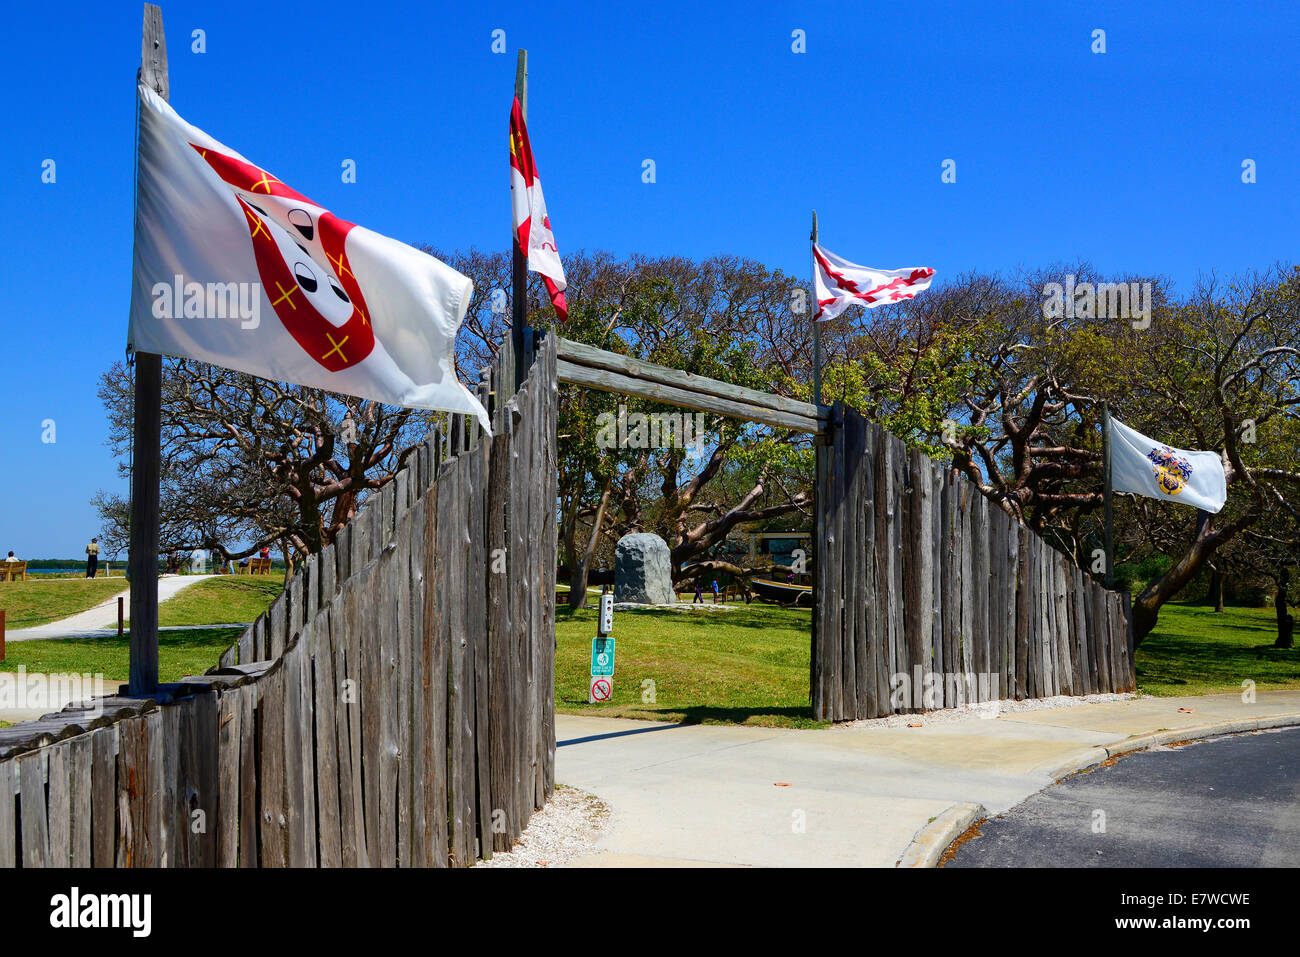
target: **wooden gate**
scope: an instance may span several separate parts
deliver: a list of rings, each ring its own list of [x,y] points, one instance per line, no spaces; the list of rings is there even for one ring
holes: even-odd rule
[[[1129,595],[1103,588],[1037,535],[989,502],[965,476],[941,467],[844,405],[819,406],[753,390],[559,339],[557,369],[559,381],[817,435],[810,698],[817,719],[841,721],[1005,699],[1134,690]]]

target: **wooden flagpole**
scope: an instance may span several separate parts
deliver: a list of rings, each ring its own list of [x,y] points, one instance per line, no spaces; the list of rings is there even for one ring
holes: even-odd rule
[[[820,328],[816,317],[818,311],[816,285],[817,264],[814,247],[819,239],[817,213],[813,209],[810,241],[811,277],[809,313],[812,326],[813,354],[813,404],[820,407],[821,403],[821,353]]]
[[[1114,580],[1113,571],[1113,523],[1112,500],[1112,476],[1111,421],[1107,400],[1101,402],[1103,421],[1103,434],[1102,441],[1104,484],[1103,493],[1105,569],[1104,583],[1106,588],[1112,588]]]
[[[505,395],[512,395],[524,380],[528,365],[526,355],[527,292],[527,265],[525,255],[518,242],[518,232],[514,225],[512,205],[512,324],[511,333],[514,356],[514,382]],[[518,53],[514,95],[519,100],[523,121],[527,122],[527,51],[522,49]]]
[[[144,696],[156,693],[158,686],[158,573],[161,419],[161,355],[137,352],[135,356],[133,459],[129,555],[131,618],[129,673],[129,695]],[[168,67],[161,9],[157,5],[145,3],[144,10],[140,81],[158,93],[165,101],[169,99]]]

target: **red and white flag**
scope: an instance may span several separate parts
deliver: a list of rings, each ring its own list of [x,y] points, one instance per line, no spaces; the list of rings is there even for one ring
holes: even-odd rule
[[[471,280],[420,250],[341,219],[178,116],[155,92],[141,84],[134,264],[129,343],[134,350],[194,359],[268,378],[405,406],[474,415],[490,431],[486,410],[455,375],[455,340],[473,291]]]
[[[817,299],[816,321],[825,321],[835,318],[852,305],[873,308],[911,298],[930,286],[934,273],[932,268],[922,267],[887,270],[876,269],[851,263],[814,243],[813,250],[815,265],[815,291]]]
[[[567,307],[563,291],[566,287],[564,272],[547,212],[535,161],[532,153],[520,103],[516,97],[511,110],[510,138],[511,191],[514,221],[519,247],[523,252],[529,269],[542,275],[558,317],[563,321],[567,319]]]

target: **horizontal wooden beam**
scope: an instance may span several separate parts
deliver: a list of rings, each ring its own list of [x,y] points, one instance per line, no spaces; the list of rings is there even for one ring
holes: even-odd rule
[[[830,408],[740,386],[599,349],[582,343],[559,338],[557,356],[576,364],[621,374],[632,378],[647,380],[686,391],[702,393],[738,403],[790,414],[804,418],[829,420]]]
[[[559,381],[604,391],[634,396],[683,408],[713,413],[779,428],[791,429],[819,435],[825,431],[826,423],[820,419],[767,408],[706,393],[679,388],[661,383],[559,359],[557,363],[557,376]]]

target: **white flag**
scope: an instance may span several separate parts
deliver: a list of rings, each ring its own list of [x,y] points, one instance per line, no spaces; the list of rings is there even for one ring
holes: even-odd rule
[[[455,375],[454,341],[471,296],[473,282],[440,261],[405,244],[340,219],[181,118],[153,90],[141,85],[134,265],[129,341],[134,350],[194,359],[268,378],[400,405],[475,415],[486,430],[490,425],[485,409]]]
[[[1111,417],[1111,481],[1113,489],[1192,506],[1213,513],[1219,512],[1225,503],[1227,495],[1226,475],[1219,453],[1208,451],[1191,451],[1174,448],[1147,437]]]
[[[814,243],[813,250],[815,265],[815,292],[817,299],[816,320],[825,321],[835,318],[850,306],[855,305],[871,308],[913,298],[914,294],[929,288],[934,274],[933,268],[924,267],[884,270],[853,264]]]

